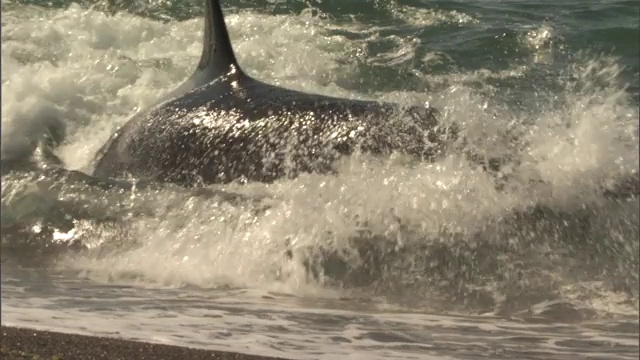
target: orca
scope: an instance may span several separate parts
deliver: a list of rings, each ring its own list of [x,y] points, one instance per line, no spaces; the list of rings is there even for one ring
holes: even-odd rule
[[[443,153],[448,145],[458,137],[456,126],[443,126],[437,110],[429,106],[403,106],[399,104],[347,99],[306,93],[271,85],[248,76],[239,66],[234,53],[219,0],[206,0],[204,36],[202,54],[195,73],[166,100],[134,116],[112,135],[96,156],[92,175],[103,178],[121,178],[131,176],[137,179],[188,186],[237,181],[271,182],[284,177],[295,177],[302,173],[335,173],[335,161],[356,151],[380,155],[400,152],[425,160],[431,160]]]

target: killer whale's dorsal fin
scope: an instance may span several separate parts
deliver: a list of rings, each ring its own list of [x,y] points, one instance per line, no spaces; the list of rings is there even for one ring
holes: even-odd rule
[[[196,72],[203,72],[207,82],[211,81],[218,77],[226,74],[232,71],[241,71],[236,60],[220,4],[220,0],[205,0],[205,22],[202,55]]]
[[[205,85],[222,76],[230,73],[234,73],[238,75],[244,75],[236,60],[229,36],[219,0],[204,0],[205,4],[203,45],[201,57],[198,65],[195,71],[189,79],[165,97],[165,99],[179,96],[195,88]]]

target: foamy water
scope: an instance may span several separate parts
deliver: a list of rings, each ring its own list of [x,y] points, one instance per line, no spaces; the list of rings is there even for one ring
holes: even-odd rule
[[[54,288],[36,290],[48,295],[49,300],[26,299],[13,284],[15,280],[4,277],[4,289],[12,298],[21,299],[21,305],[3,303],[3,324],[105,336],[116,336],[160,343],[302,359],[437,359],[446,358],[453,359],[487,357],[498,359],[542,357],[557,359],[586,358],[602,358],[631,359],[637,355],[637,321],[589,321],[578,324],[560,324],[547,321],[506,320],[492,316],[463,317],[374,311],[369,304],[346,299],[325,300],[324,306],[318,307],[318,302],[276,293],[261,293],[244,290],[232,290],[214,293],[199,291],[144,289],[138,287],[100,286],[90,283],[70,283],[56,282]],[[559,314],[568,310],[560,304],[547,304]]]
[[[469,163],[462,154],[451,154],[434,164],[417,164],[399,156],[383,160],[360,156],[342,161],[338,177],[312,174],[268,184],[234,184],[190,191],[173,187],[104,190],[66,179],[34,175],[3,176],[2,205],[3,247],[12,253],[2,260],[2,324],[84,333],[114,335],[159,342],[299,358],[526,358],[638,358],[638,199],[612,201],[598,191],[638,171],[638,111],[618,78],[622,69],[615,57],[588,52],[571,55],[556,74],[561,90],[527,95],[534,106],[523,108],[506,103],[493,81],[527,81],[541,71],[533,65],[552,63],[561,42],[550,23],[522,29],[516,45],[534,53],[531,64],[515,63],[504,69],[429,73],[414,66],[414,80],[434,88],[426,92],[419,86],[379,90],[356,86],[369,81],[361,61],[371,69],[418,63],[436,67],[451,60],[445,51],[425,51],[422,43],[384,32],[389,28],[325,21],[313,11],[275,16],[254,11],[232,12],[226,17],[241,65],[253,76],[272,83],[317,93],[418,104],[429,102],[462,127],[471,149],[489,156],[512,156],[520,160],[503,168],[504,186],[497,190],[495,177]],[[90,170],[93,154],[132,114],[151,105],[186,78],[200,55],[202,19],[164,23],[121,12],[113,16],[73,5],[66,9],[44,9],[3,3],[2,62],[2,159],[28,153],[30,140],[39,138],[47,124],[66,128],[66,142],[56,150],[68,169]],[[481,22],[473,16],[454,11],[416,11],[402,6],[391,13],[411,26],[472,25]],[[87,249],[65,252],[36,264],[20,265],[29,257],[19,245],[27,239],[53,244],[80,241]]]

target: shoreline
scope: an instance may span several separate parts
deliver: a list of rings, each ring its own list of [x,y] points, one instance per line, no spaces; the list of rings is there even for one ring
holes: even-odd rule
[[[16,360],[20,359],[39,360],[49,359],[62,360],[80,359],[84,360],[97,359],[119,359],[123,360],[136,359],[198,360],[202,359],[229,360],[286,360],[282,358],[268,357],[238,353],[152,343],[121,338],[71,334],[52,331],[47,331],[1,325],[0,356],[3,360]]]

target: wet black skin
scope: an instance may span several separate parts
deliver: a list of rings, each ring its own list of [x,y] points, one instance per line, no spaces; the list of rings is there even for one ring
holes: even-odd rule
[[[205,22],[203,50],[199,65],[194,75],[172,94],[173,98],[135,116],[112,136],[99,153],[93,175],[100,177],[131,177],[161,182],[170,182],[188,186],[198,184],[223,183],[237,180],[269,182],[283,177],[292,177],[304,172],[333,172],[335,160],[356,150],[377,154],[387,154],[393,151],[401,151],[423,159],[430,159],[441,152],[446,139],[455,138],[455,132],[439,126],[435,110],[428,107],[403,107],[399,105],[331,97],[300,92],[263,83],[246,75],[239,66],[235,57],[219,1],[205,0]]]
[[[327,97],[280,88],[260,82],[232,69],[228,74],[133,118],[114,135],[96,166],[94,175],[102,177],[121,177],[127,174],[146,179],[190,185],[197,183],[222,183],[239,179],[251,181],[272,181],[282,177],[295,176],[301,172],[332,172],[334,161],[340,156],[351,154],[355,149],[376,154],[387,154],[392,151],[401,151],[423,159],[431,159],[443,150],[444,138],[453,138],[454,132],[438,127],[435,110],[427,107],[402,107],[398,105]]]

